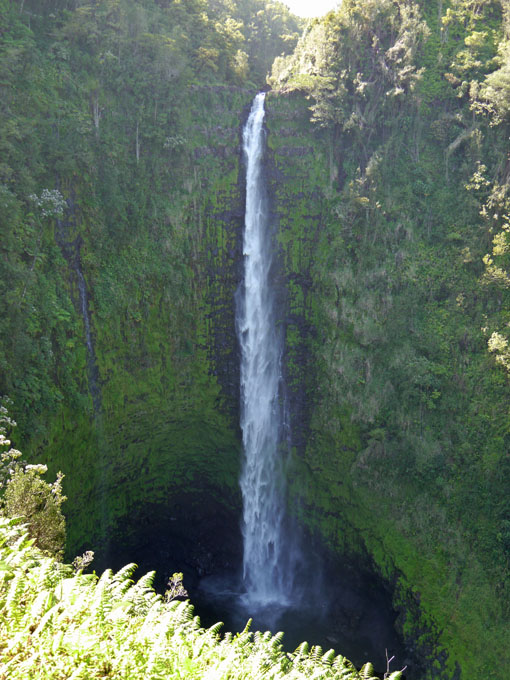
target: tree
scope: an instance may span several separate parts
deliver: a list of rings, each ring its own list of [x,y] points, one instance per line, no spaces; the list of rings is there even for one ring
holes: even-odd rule
[[[395,117],[399,111],[399,103],[415,86],[422,73],[415,63],[415,55],[429,33],[417,4],[379,0],[345,0],[337,12],[331,12],[322,19],[311,23],[303,35],[293,55],[285,60],[277,60],[269,83],[284,90],[300,89],[308,93],[314,102],[312,106],[313,120],[323,127],[340,126],[345,130],[359,131],[361,141],[377,132],[386,118]]]
[[[3,491],[3,496],[0,500],[0,510],[3,515],[9,517],[21,517],[26,524],[29,533],[38,548],[60,560],[63,555],[66,534],[65,519],[61,510],[61,505],[66,499],[62,492],[62,480],[64,476],[59,470],[55,482],[49,483],[42,479],[42,475],[47,472],[47,466],[42,464],[29,465],[21,461],[21,454],[17,449],[10,448],[0,455],[0,491]],[[10,440],[5,437],[7,427],[13,427],[17,424],[10,419],[5,406],[0,406],[0,447],[10,446]]]

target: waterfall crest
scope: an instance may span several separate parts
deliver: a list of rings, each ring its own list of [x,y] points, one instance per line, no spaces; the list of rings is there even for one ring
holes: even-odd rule
[[[288,604],[291,582],[284,546],[285,490],[284,460],[285,456],[284,415],[284,404],[281,366],[284,340],[281,326],[277,325],[275,293],[271,285],[274,245],[272,237],[262,165],[264,149],[264,92],[255,97],[249,117],[243,132],[243,145],[246,162],[246,207],[243,245],[244,265],[244,283],[237,298],[237,323],[241,354],[241,427],[243,436],[244,462],[240,482],[243,500],[243,535],[244,543],[243,574],[247,603],[253,607],[262,607],[269,604]]]

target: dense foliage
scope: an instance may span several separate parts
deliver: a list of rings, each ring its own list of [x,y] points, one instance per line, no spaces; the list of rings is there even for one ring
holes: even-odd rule
[[[497,364],[508,369],[508,165],[508,6],[496,1],[396,2],[352,0],[307,28],[293,55],[275,61],[271,83],[290,100],[306,95],[316,143],[328,149],[307,161],[311,178],[319,161],[326,166],[325,180],[319,188],[327,201],[316,236],[307,243],[313,254],[307,261],[308,287],[305,308],[295,293],[293,301],[313,331],[302,340],[314,357],[308,385],[315,402],[309,411],[312,434],[302,455],[314,478],[307,501],[321,513],[338,510],[361,531],[370,554],[377,554],[386,574],[396,574],[391,555],[399,554],[398,565],[435,621],[449,621],[443,634],[453,674],[457,644],[464,672],[494,672],[499,662],[507,670],[510,545],[508,538],[508,380]],[[336,537],[337,527],[323,519],[324,530]],[[285,175],[285,182],[299,172],[295,165]],[[414,628],[408,613],[403,629]],[[481,631],[492,629],[483,643]],[[374,501],[380,521],[374,523]],[[423,650],[431,643],[422,636]]]
[[[297,38],[297,20],[279,3],[113,1],[89,2],[2,2],[0,6],[0,247],[2,262],[0,277],[0,391],[14,399],[13,412],[20,423],[14,439],[33,461],[39,448],[52,473],[65,470],[70,545],[77,551],[90,546],[91,536],[113,536],[112,519],[126,513],[136,492],[125,483],[125,497],[114,497],[107,489],[120,478],[138,488],[142,468],[154,502],[166,503],[169,487],[182,488],[182,475],[195,487],[214,484],[223,499],[236,497],[238,439],[227,412],[235,398],[221,393],[212,362],[215,352],[233,353],[232,342],[222,342],[217,316],[232,297],[233,237],[219,217],[239,201],[237,140],[240,112],[263,80],[274,56],[292,48]],[[140,456],[140,433],[151,432],[149,445]],[[203,452],[214,452],[212,465]],[[223,381],[233,381],[227,367]],[[221,279],[213,272],[224,267]],[[94,509],[85,517],[81,508]]]
[[[273,62],[268,110],[269,175],[279,227],[287,332],[286,369],[296,434],[296,511],[336,549],[368,558],[394,588],[400,628],[423,658],[440,658],[429,677],[454,676],[458,668],[474,677],[504,677],[510,665],[508,631],[510,604],[509,401],[510,341],[510,217],[508,145],[510,117],[510,61],[508,5],[498,0],[343,0],[340,8],[304,28],[281,4],[252,0],[0,0],[0,392],[11,396],[24,448],[33,459],[43,447],[53,474],[61,467],[66,473],[72,551],[87,547],[95,535],[116,536],[121,520],[141,524],[157,514],[147,500],[161,509],[185,490],[201,501],[204,487],[226,506],[235,507],[239,444],[235,422],[237,391],[232,299],[238,281],[239,227],[242,221],[239,132],[242,115]]]
[[[62,558],[65,545],[65,521],[61,507],[66,498],[62,493],[62,473],[58,472],[56,481],[52,483],[45,482],[42,476],[47,470],[47,466],[42,464],[31,465],[21,461],[21,452],[10,447],[10,440],[5,437],[7,429],[11,429],[17,425],[8,415],[6,407],[2,405],[0,409],[0,515],[12,518],[19,518],[24,521],[30,537],[38,548],[47,555],[58,558]]]
[[[31,415],[19,423],[23,433],[35,433],[42,425],[41,415],[56,411],[63,399],[81,408],[88,406],[83,396],[83,369],[86,358],[75,342],[81,331],[64,283],[67,276],[65,258],[78,267],[82,242],[93,238],[96,248],[88,254],[87,277],[97,278],[95,273],[108,262],[109,275],[97,288],[98,311],[123,304],[115,290],[116,262],[121,251],[132,251],[131,256],[123,255],[125,274],[131,268],[140,287],[155,275],[169,277],[177,298],[187,294],[188,281],[182,282],[181,252],[186,246],[180,233],[162,233],[175,218],[162,200],[168,190],[176,195],[189,137],[185,115],[190,87],[214,83],[235,85],[250,82],[263,82],[274,56],[296,44],[298,25],[284,6],[253,0],[241,3],[196,1],[172,2],[102,0],[91,2],[39,2],[2,0],[0,7],[0,66],[2,73],[0,115],[0,238],[3,257],[1,289],[0,391],[14,398],[18,411]],[[150,222],[164,244],[161,254],[146,255],[142,237],[135,235],[141,225]],[[162,256],[178,261],[166,269]],[[55,192],[67,202],[64,209],[51,192]]]
[[[128,565],[115,574],[109,569],[99,577],[84,574],[43,555],[13,521],[0,517],[0,677],[11,680],[72,678],[110,678],[132,680],[161,680],[170,678],[251,679],[270,678],[274,680],[315,678],[353,680],[376,680],[372,664],[367,664],[358,672],[348,660],[330,650],[324,653],[320,647],[308,648],[305,642],[291,655],[282,650],[282,634],[250,633],[247,626],[243,633],[219,635],[221,623],[204,630],[188,602],[166,601],[151,589],[153,574],[149,573],[135,582],[130,579],[137,565]],[[403,677],[398,670],[387,676],[392,680]]]

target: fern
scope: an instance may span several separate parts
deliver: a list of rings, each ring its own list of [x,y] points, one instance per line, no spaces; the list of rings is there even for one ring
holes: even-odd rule
[[[271,644],[274,650],[275,649],[281,647],[281,644],[284,637],[284,632],[280,631],[281,632],[276,633],[272,639]]]
[[[333,663],[334,668],[342,669],[346,668],[350,670],[355,670],[355,668],[351,662],[347,659],[341,655],[338,655],[335,659]]]
[[[25,604],[23,596],[26,586],[26,580],[22,572],[17,572],[10,584],[5,604],[6,612],[13,623],[18,623],[23,616]]]
[[[218,622],[211,627],[206,631],[213,636],[217,636],[219,632],[224,625],[223,622]]]
[[[93,598],[90,606],[91,608],[91,613],[101,622],[106,616],[112,609],[112,600],[110,596],[111,582],[113,577],[113,573],[111,569],[107,569],[101,576],[98,581],[93,593]]]
[[[134,586],[136,590],[142,592],[148,590],[152,590],[152,587],[155,575],[155,571],[151,571],[143,575]]]
[[[361,669],[359,673],[362,680],[377,680],[377,679],[373,665],[370,663],[366,663]]]
[[[335,651],[334,649],[330,649],[323,655],[321,661],[325,664],[329,666],[332,666],[333,661],[335,657]]]
[[[299,656],[306,656],[309,652],[309,647],[308,643],[305,641],[298,646],[299,647],[295,650],[295,654]]]
[[[321,658],[323,653],[321,645],[317,645],[313,647],[312,648],[310,652],[310,657],[315,661],[319,661]]]
[[[100,578],[72,573],[70,569],[44,557],[22,534],[24,529],[0,521],[0,676],[14,680],[33,678],[40,680],[110,678],[130,680],[289,680],[371,680],[372,667],[366,663],[361,675],[343,656],[334,657],[333,649],[324,653],[318,645],[310,650],[307,643],[302,643],[292,655],[282,651],[283,633],[250,632],[251,619],[240,634],[220,636],[221,622],[206,630],[201,628],[189,602],[166,602],[152,590],[152,573],[145,575],[136,584],[131,581],[134,565],[129,565],[115,574],[107,569]],[[401,678],[398,672],[390,676],[391,680]]]
[[[57,580],[57,576],[54,562],[49,559],[45,559],[42,563],[37,575],[36,586],[37,590],[52,588],[50,587],[54,586]]]
[[[122,598],[132,585],[133,583],[131,577],[138,566],[133,563],[127,565],[112,576],[111,593],[114,598]]]

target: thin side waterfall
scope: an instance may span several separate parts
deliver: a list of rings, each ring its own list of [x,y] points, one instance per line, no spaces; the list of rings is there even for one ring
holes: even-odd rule
[[[243,132],[243,144],[246,163],[246,208],[243,246],[244,264],[244,282],[237,297],[237,323],[241,354],[240,380],[241,386],[241,427],[243,436],[244,462],[240,482],[243,500],[243,537],[244,541],[243,574],[247,604],[255,608],[271,604],[284,605],[288,603],[292,581],[284,536],[285,502],[285,483],[284,466],[285,450],[284,403],[281,365],[283,348],[283,335],[281,327],[277,324],[275,293],[270,281],[273,273],[273,244],[262,165],[264,149],[264,92],[255,97],[249,117]]]
[[[99,377],[92,337],[88,304],[88,295],[85,280],[78,261],[76,261],[75,267],[78,283],[80,306],[84,323],[86,345],[87,349],[87,361],[89,380],[89,387],[91,394],[95,413],[97,414],[101,408],[101,398],[99,384]]]

